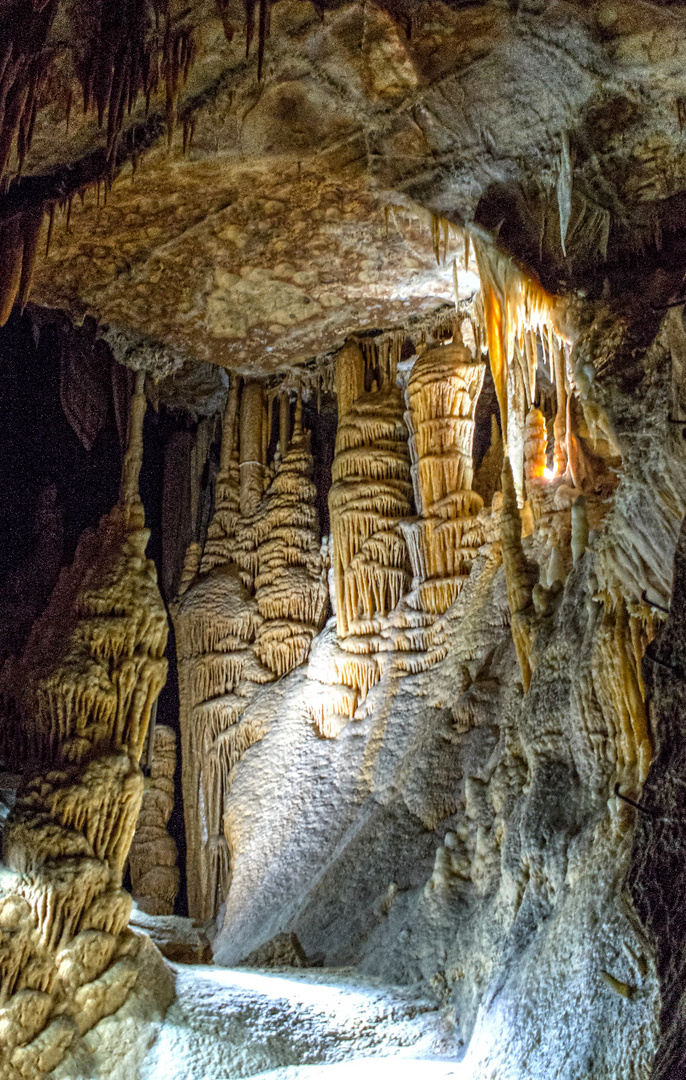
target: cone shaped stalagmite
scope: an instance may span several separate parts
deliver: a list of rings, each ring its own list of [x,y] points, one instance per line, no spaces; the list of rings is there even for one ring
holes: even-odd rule
[[[149,536],[138,494],[144,402],[142,375],[134,394],[121,500],[95,531],[82,535],[72,566],[62,572],[47,609],[34,626],[21,660],[7,662],[2,672],[3,760],[25,776],[5,831],[5,858],[13,874],[6,877],[0,903],[0,927],[5,945],[0,955],[0,993],[9,1071],[0,1074],[38,1077],[58,1064],[77,1033],[82,1035],[123,1003],[137,976],[136,946],[127,929],[131,899],[121,886],[122,871],[131,843],[143,793],[143,780],[139,765],[153,705],[166,678],[167,621],[154,566],[144,555]],[[32,1007],[18,1011],[16,1031],[12,1025],[14,995],[31,996]],[[107,970],[107,994],[97,980]]]
[[[356,346],[347,345],[338,359],[336,384],[339,395],[339,421],[329,498],[332,532],[338,635],[344,640],[349,634],[373,631],[375,621],[392,610],[409,585],[406,547],[398,523],[410,515],[412,492],[407,432],[403,417],[402,395],[393,380],[388,380],[382,388],[368,393],[364,391],[364,359]]]
[[[139,908],[152,915],[172,915],[179,882],[179,871],[176,864],[178,853],[176,843],[166,829],[174,804],[174,774],[176,766],[176,738],[174,730],[158,723],[155,727],[150,777],[145,790],[129,857],[132,893]]]

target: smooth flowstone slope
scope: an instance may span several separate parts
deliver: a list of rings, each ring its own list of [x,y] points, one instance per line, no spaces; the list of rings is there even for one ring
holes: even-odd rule
[[[248,1077],[348,1076],[385,1076],[442,1077],[462,1075],[456,1062],[460,1048],[437,1003],[412,988],[391,988],[373,980],[362,980],[351,972],[314,971],[278,973],[200,966],[174,965],[177,995],[141,1068],[139,1080],[223,1080]]]

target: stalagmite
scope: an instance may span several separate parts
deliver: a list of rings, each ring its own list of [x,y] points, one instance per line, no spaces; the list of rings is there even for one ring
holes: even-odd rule
[[[410,463],[400,390],[390,380],[379,390],[368,393],[361,390],[362,357],[347,346],[337,358],[342,368],[336,379],[343,401],[339,401],[339,414],[349,401],[348,410],[339,421],[329,500],[333,539],[333,558],[337,603],[338,632],[340,637],[372,631],[378,617],[386,615],[396,604],[408,587],[406,547],[397,523],[411,513]]]
[[[172,915],[179,882],[178,855],[176,844],[167,831],[167,823],[174,806],[174,774],[176,766],[176,738],[174,730],[158,723],[155,727],[150,778],[146,782],[140,811],[131,847],[129,859],[133,897],[140,909],[152,915]]]
[[[229,855],[223,830],[224,804],[232,768],[252,743],[263,736],[262,727],[241,722],[241,717],[256,689],[288,672],[307,658],[312,640],[324,621],[329,591],[321,554],[309,436],[302,428],[302,403],[299,398],[292,440],[266,493],[262,494],[267,471],[263,460],[266,429],[263,386],[248,382],[238,403],[238,381],[233,379],[226,408],[214,514],[208,530],[208,539],[192,581],[172,608],[177,638],[182,748],[182,780],[186,826],[189,912],[202,921],[215,915],[227,892],[230,872]],[[239,413],[240,465],[236,443],[236,418]]]
[[[586,499],[584,495],[579,495],[571,507],[571,544],[573,559],[575,565],[583,555],[588,545],[589,535],[589,527],[586,504]]]
[[[313,466],[308,436],[303,433],[298,409],[291,447],[282,460],[274,480],[266,494],[255,531],[258,540],[255,594],[258,610],[265,620],[256,635],[255,654],[278,678],[299,664],[307,657],[312,638],[322,626],[328,599],[328,588],[322,564],[315,503],[317,490],[311,480]]]
[[[72,1041],[121,1006],[137,977],[136,946],[127,929],[131,900],[120,884],[143,795],[143,779],[138,763],[145,741],[151,710],[166,677],[167,616],[158,590],[155,566],[144,557],[148,538],[137,488],[143,414],[139,402],[133,403],[121,500],[94,531],[82,535],[72,566],[62,572],[46,612],[36,622],[21,659],[8,662],[1,673],[2,759],[24,777],[4,834],[4,855],[11,871],[4,878],[0,909],[3,949],[0,955],[0,995],[9,1056],[4,1075],[40,1077],[59,1063]],[[42,1008],[32,1009],[30,1026],[14,1030],[10,1018],[21,994],[40,998]],[[109,990],[103,995],[100,977],[106,970]]]
[[[504,450],[502,437],[496,416],[494,413],[491,417],[491,437],[489,447],[474,475],[473,490],[481,496],[486,506],[490,505],[495,492],[500,489]]]
[[[413,367],[407,389],[409,441],[415,497],[421,520],[403,525],[414,576],[412,588],[418,591],[419,606],[434,614],[442,613],[453,603],[467,578],[471,561],[482,541],[477,515],[484,505],[481,496],[471,490],[473,470],[472,451],[475,406],[483,383],[484,365],[475,361],[460,339],[452,344],[427,350]]]

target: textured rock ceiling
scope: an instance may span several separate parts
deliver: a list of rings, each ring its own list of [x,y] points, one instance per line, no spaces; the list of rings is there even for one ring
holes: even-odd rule
[[[261,79],[255,41],[246,60],[245,15],[242,3],[170,5],[170,25],[187,31],[194,44],[188,80],[175,105],[153,92],[147,117],[142,93],[122,126],[114,185],[98,208],[92,181],[107,133],[92,112],[82,117],[77,73],[79,50],[78,4],[59,9],[48,39],[56,58],[24,167],[25,180],[10,187],[9,200],[66,197],[55,215],[50,255],[36,267],[32,299],[147,335],[192,357],[242,369],[273,370],[339,346],[352,330],[395,325],[452,297],[452,256],[456,256],[461,294],[470,295],[476,280],[465,270],[462,244],[437,268],[426,210],[458,223],[476,223],[494,235],[553,291],[635,291],[627,256],[647,298],[664,303],[681,280],[684,159],[686,17],[682,9],[645,3],[521,4],[516,12],[496,3],[468,6],[416,2],[390,12],[372,4],[330,4],[317,9],[306,0],[274,2]],[[163,131],[173,112],[177,123],[169,149]],[[69,195],[85,188],[85,205],[76,199],[68,214]],[[406,213],[385,211],[400,202]]]

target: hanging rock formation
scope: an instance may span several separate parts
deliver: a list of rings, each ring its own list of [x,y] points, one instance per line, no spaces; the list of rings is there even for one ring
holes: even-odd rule
[[[422,520],[404,527],[414,576],[413,587],[419,594],[419,606],[434,614],[442,614],[454,602],[468,575],[471,561],[482,541],[481,524],[477,516],[484,502],[472,488],[472,450],[475,406],[483,383],[485,364],[474,362],[471,353],[458,339],[454,344],[427,350],[412,368],[407,390],[408,411],[406,417],[409,429],[415,499]]]
[[[336,387],[339,400],[339,419],[329,501],[332,526],[337,625],[339,638],[374,633],[381,618],[393,609],[407,588],[408,582],[406,546],[397,524],[410,515],[412,490],[406,428],[403,417],[402,396],[395,382],[395,373],[390,374],[381,387],[366,392],[364,388],[365,372],[364,357],[357,346],[350,344],[337,356]]]
[[[149,536],[138,492],[145,401],[141,374],[134,395],[120,501],[94,531],[82,535],[72,566],[62,572],[46,612],[35,624],[21,659],[8,661],[2,672],[2,758],[24,777],[4,834],[4,856],[8,866],[0,883],[0,1022],[4,1034],[0,1075],[7,1080],[42,1076],[57,1065],[73,1042],[121,1006],[136,981],[138,941],[127,928],[132,899],[120,886],[143,795],[143,778],[139,765],[153,705],[166,678],[167,622],[153,563],[144,557]]]

